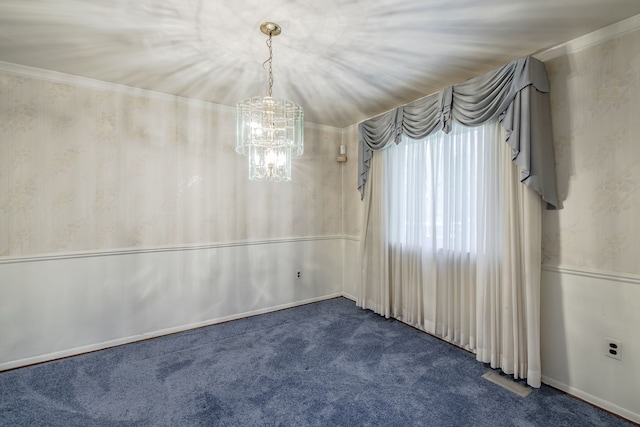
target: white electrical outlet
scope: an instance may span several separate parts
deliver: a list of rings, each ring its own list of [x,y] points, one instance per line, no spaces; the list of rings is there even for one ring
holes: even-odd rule
[[[605,342],[606,347],[605,350],[605,355],[611,358],[618,360],[622,360],[622,345],[620,341],[616,340],[606,337]]]

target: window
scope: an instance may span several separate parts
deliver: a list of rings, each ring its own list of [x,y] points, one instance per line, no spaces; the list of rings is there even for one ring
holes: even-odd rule
[[[497,158],[498,143],[505,145],[504,141],[499,139],[501,129],[495,120],[483,125],[471,128],[454,124],[450,133],[438,132],[418,141],[405,138],[401,143],[385,150],[385,171],[388,213],[389,240],[392,246],[429,248],[434,252],[445,250],[449,252],[473,253],[477,251],[476,239],[482,207],[481,198],[491,191],[492,180],[499,177]]]

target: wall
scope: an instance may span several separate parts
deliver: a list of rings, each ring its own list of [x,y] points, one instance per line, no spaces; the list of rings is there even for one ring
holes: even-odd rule
[[[356,300],[359,294],[361,273],[360,262],[360,241],[362,218],[362,205],[357,187],[358,162],[357,125],[353,125],[343,129],[343,142],[347,147],[349,158],[343,167],[343,230],[345,250],[344,257],[343,295],[351,299]]]
[[[637,218],[640,211],[640,148],[638,141],[640,129],[640,15],[538,55],[545,63],[550,80],[554,138],[560,196],[564,199],[564,210],[545,212],[543,218],[543,267],[541,303],[542,364],[543,381],[640,423],[640,315],[637,306],[640,299],[640,229]],[[607,336],[622,342],[622,360],[618,361],[605,356]]]
[[[305,127],[305,154],[294,162],[293,180],[289,183],[256,183],[247,180],[246,158],[234,153],[235,109],[171,96],[0,62],[0,370],[163,333],[342,294],[342,166],[335,161],[343,130],[309,123]]]

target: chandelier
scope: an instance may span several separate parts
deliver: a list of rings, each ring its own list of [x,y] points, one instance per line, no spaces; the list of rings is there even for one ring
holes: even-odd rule
[[[249,179],[261,181],[291,181],[291,156],[301,156],[303,152],[304,123],[302,107],[291,101],[272,97],[273,78],[272,63],[273,58],[272,45],[272,37],[281,34],[281,27],[277,24],[270,22],[261,23],[260,30],[269,37],[266,43],[269,51],[269,57],[263,64],[264,69],[268,64],[268,89],[265,97],[252,97],[239,102],[236,107],[237,113],[236,151],[248,157]]]

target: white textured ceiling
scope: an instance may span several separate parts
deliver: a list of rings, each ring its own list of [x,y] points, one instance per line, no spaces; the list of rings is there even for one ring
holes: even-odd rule
[[[240,0],[0,0],[0,61],[33,66],[233,106],[241,99],[266,93],[267,75],[261,64],[268,56],[264,35],[258,29],[263,21],[272,21],[281,25],[284,32],[273,40],[274,96],[292,99],[304,107],[306,121],[340,127],[350,125],[502,65],[512,59],[543,50],[640,13],[640,0]]]

